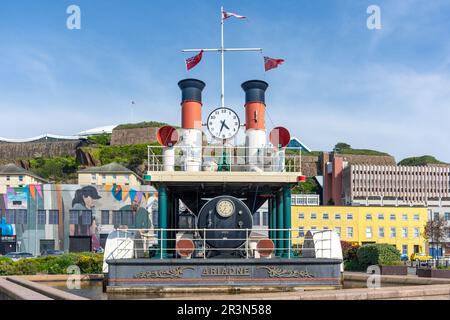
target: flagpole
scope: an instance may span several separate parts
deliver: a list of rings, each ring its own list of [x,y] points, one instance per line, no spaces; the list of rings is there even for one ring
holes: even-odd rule
[[[224,84],[224,9],[222,5],[221,8],[221,105],[223,109],[225,106],[225,100],[224,93],[225,89]]]

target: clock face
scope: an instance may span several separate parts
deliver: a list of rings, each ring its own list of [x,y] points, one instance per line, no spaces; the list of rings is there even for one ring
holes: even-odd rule
[[[216,207],[217,213],[221,216],[225,218],[227,218],[233,215],[235,210],[234,203],[228,200],[222,200],[218,202]]]
[[[209,114],[207,126],[209,131],[215,138],[222,139],[230,139],[238,133],[240,126],[240,121],[238,115],[232,110],[228,108],[218,108]]]

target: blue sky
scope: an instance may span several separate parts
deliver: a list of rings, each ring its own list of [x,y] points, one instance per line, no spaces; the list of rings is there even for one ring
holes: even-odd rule
[[[189,73],[185,71],[183,48],[218,47],[220,39],[219,12],[222,3],[226,10],[249,16],[249,21],[227,20],[225,32],[226,47],[264,47],[264,55],[287,60],[284,65],[267,73],[263,71],[263,55],[259,53],[229,53],[226,58],[226,104],[243,116],[243,93],[239,85],[246,80],[257,78],[269,82],[270,87],[267,93],[268,127],[283,125],[314,150],[331,150],[336,141],[344,141],[356,148],[370,148],[388,152],[399,160],[408,156],[431,154],[450,163],[449,133],[450,106],[450,1],[440,0],[427,1],[411,0],[308,1],[290,0],[271,1],[249,0],[232,1],[200,0],[128,0],[2,0],[0,7],[0,137],[23,138],[45,133],[70,134],[94,127],[131,121],[130,100],[136,101],[134,121],[155,120],[178,124],[180,120],[178,80],[188,77],[199,78],[207,83],[204,95],[204,117],[220,103],[220,60],[217,53],[205,54],[203,62]],[[66,8],[72,4],[81,6],[82,30],[67,30],[66,25]],[[382,30],[368,30],[366,9],[371,3],[381,7]]]

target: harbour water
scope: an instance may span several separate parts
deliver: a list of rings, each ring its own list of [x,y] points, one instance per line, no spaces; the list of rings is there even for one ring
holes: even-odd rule
[[[92,281],[88,282],[81,282],[81,289],[68,289],[65,282],[47,282],[44,284],[63,291],[69,292],[76,295],[90,299],[97,300],[118,300],[131,299],[138,300],[147,299],[176,298],[191,297],[196,294],[189,293],[171,294],[148,293],[140,294],[128,294],[106,293],[103,292],[102,283],[101,281]],[[367,288],[366,282],[358,281],[345,281],[343,289]],[[390,287],[399,286],[398,284],[382,283],[382,287]],[[215,295],[228,295],[230,294],[219,293],[215,293]],[[239,293],[236,293],[236,299],[239,299]]]

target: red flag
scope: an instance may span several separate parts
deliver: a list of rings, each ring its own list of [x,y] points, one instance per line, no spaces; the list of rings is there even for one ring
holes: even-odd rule
[[[235,13],[227,12],[223,11],[223,20],[227,19],[231,17],[234,17],[238,19],[244,19],[248,18],[246,16],[242,16]]]
[[[203,50],[201,50],[199,54],[193,57],[187,59],[186,62],[186,66],[188,71],[194,67],[202,60]]]
[[[282,59],[275,59],[268,57],[264,57],[265,67],[265,71],[268,71],[272,69],[276,68],[283,63],[284,63],[284,60]]]

